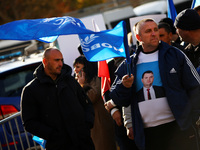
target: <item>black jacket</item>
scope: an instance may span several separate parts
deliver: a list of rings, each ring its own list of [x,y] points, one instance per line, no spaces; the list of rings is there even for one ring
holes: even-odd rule
[[[92,141],[90,137],[90,130],[93,126],[94,116],[94,112],[93,107],[91,102],[83,91],[83,90],[77,82],[71,75],[71,69],[68,65],[64,65],[60,75],[57,79],[57,82],[55,82],[48,76],[44,72],[43,64],[41,65],[35,70],[34,74],[36,77],[29,83],[25,86],[22,93],[21,102],[22,119],[26,130],[31,133],[46,140],[47,140],[46,146],[47,150],[51,149],[54,150],[64,149],[67,150],[94,150]]]
[[[200,66],[200,44],[195,47],[191,44],[189,44],[185,47],[184,52],[188,57],[194,66],[196,68]]]

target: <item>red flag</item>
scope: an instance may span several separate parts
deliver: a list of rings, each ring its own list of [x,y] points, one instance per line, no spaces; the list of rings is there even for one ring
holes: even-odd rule
[[[110,90],[111,83],[109,71],[108,65],[106,61],[106,60],[102,61],[98,61],[98,77],[101,77],[101,94],[103,101],[104,99],[104,93],[109,90]],[[100,30],[98,26],[95,22],[96,21],[92,20],[93,24],[93,27],[96,32],[100,31]]]
[[[106,60],[102,61],[99,61],[98,64],[98,76],[101,77],[101,91],[102,99],[104,94],[104,93],[109,90],[110,90],[111,83],[109,71],[107,62],[106,61]]]

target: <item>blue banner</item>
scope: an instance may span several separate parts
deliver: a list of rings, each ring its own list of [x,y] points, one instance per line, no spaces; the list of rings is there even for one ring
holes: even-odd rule
[[[0,39],[3,40],[39,40],[43,42],[49,43],[54,41],[59,37],[57,36],[63,35],[78,34],[84,54],[89,61],[100,61],[109,59],[115,57],[126,57],[125,49],[124,44],[124,30],[127,30],[123,26],[123,21],[118,24],[114,29],[97,32],[92,31],[87,29],[86,28],[82,21],[76,18],[70,17],[54,17],[56,18],[34,19],[27,19],[15,21],[5,24],[0,26]]]
[[[65,35],[83,33],[90,32],[90,30],[87,30],[84,25],[79,19],[71,17],[55,17],[55,18],[35,19],[27,19],[15,21],[5,24],[0,26],[0,39],[3,40],[39,40],[45,42],[50,43],[56,40],[59,35]]]
[[[106,60],[115,57],[126,57],[125,49],[123,39],[124,41],[124,35],[123,22],[121,22],[112,30],[108,30],[105,32],[103,31],[99,32],[95,32],[92,34],[79,34],[79,37],[81,44],[82,49],[85,56],[89,61],[97,61]]]
[[[173,0],[167,0],[168,10],[167,15],[168,13],[168,18],[171,18],[174,22],[177,15],[177,13],[174,5]]]

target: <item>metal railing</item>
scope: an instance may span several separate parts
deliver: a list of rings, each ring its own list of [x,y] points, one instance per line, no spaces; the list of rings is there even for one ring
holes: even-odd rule
[[[0,150],[40,150],[42,149],[36,142],[32,140],[33,135],[29,133],[23,128],[21,118],[21,112],[19,112],[15,114],[10,116],[9,117],[2,120],[0,120]]]

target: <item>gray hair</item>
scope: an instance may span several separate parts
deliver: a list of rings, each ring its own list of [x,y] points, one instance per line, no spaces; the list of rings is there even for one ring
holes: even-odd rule
[[[138,22],[134,25],[133,30],[136,36],[136,34],[139,34],[140,30],[141,27],[143,23],[150,22],[155,22],[157,24],[154,19],[148,18],[144,19],[143,19]]]

